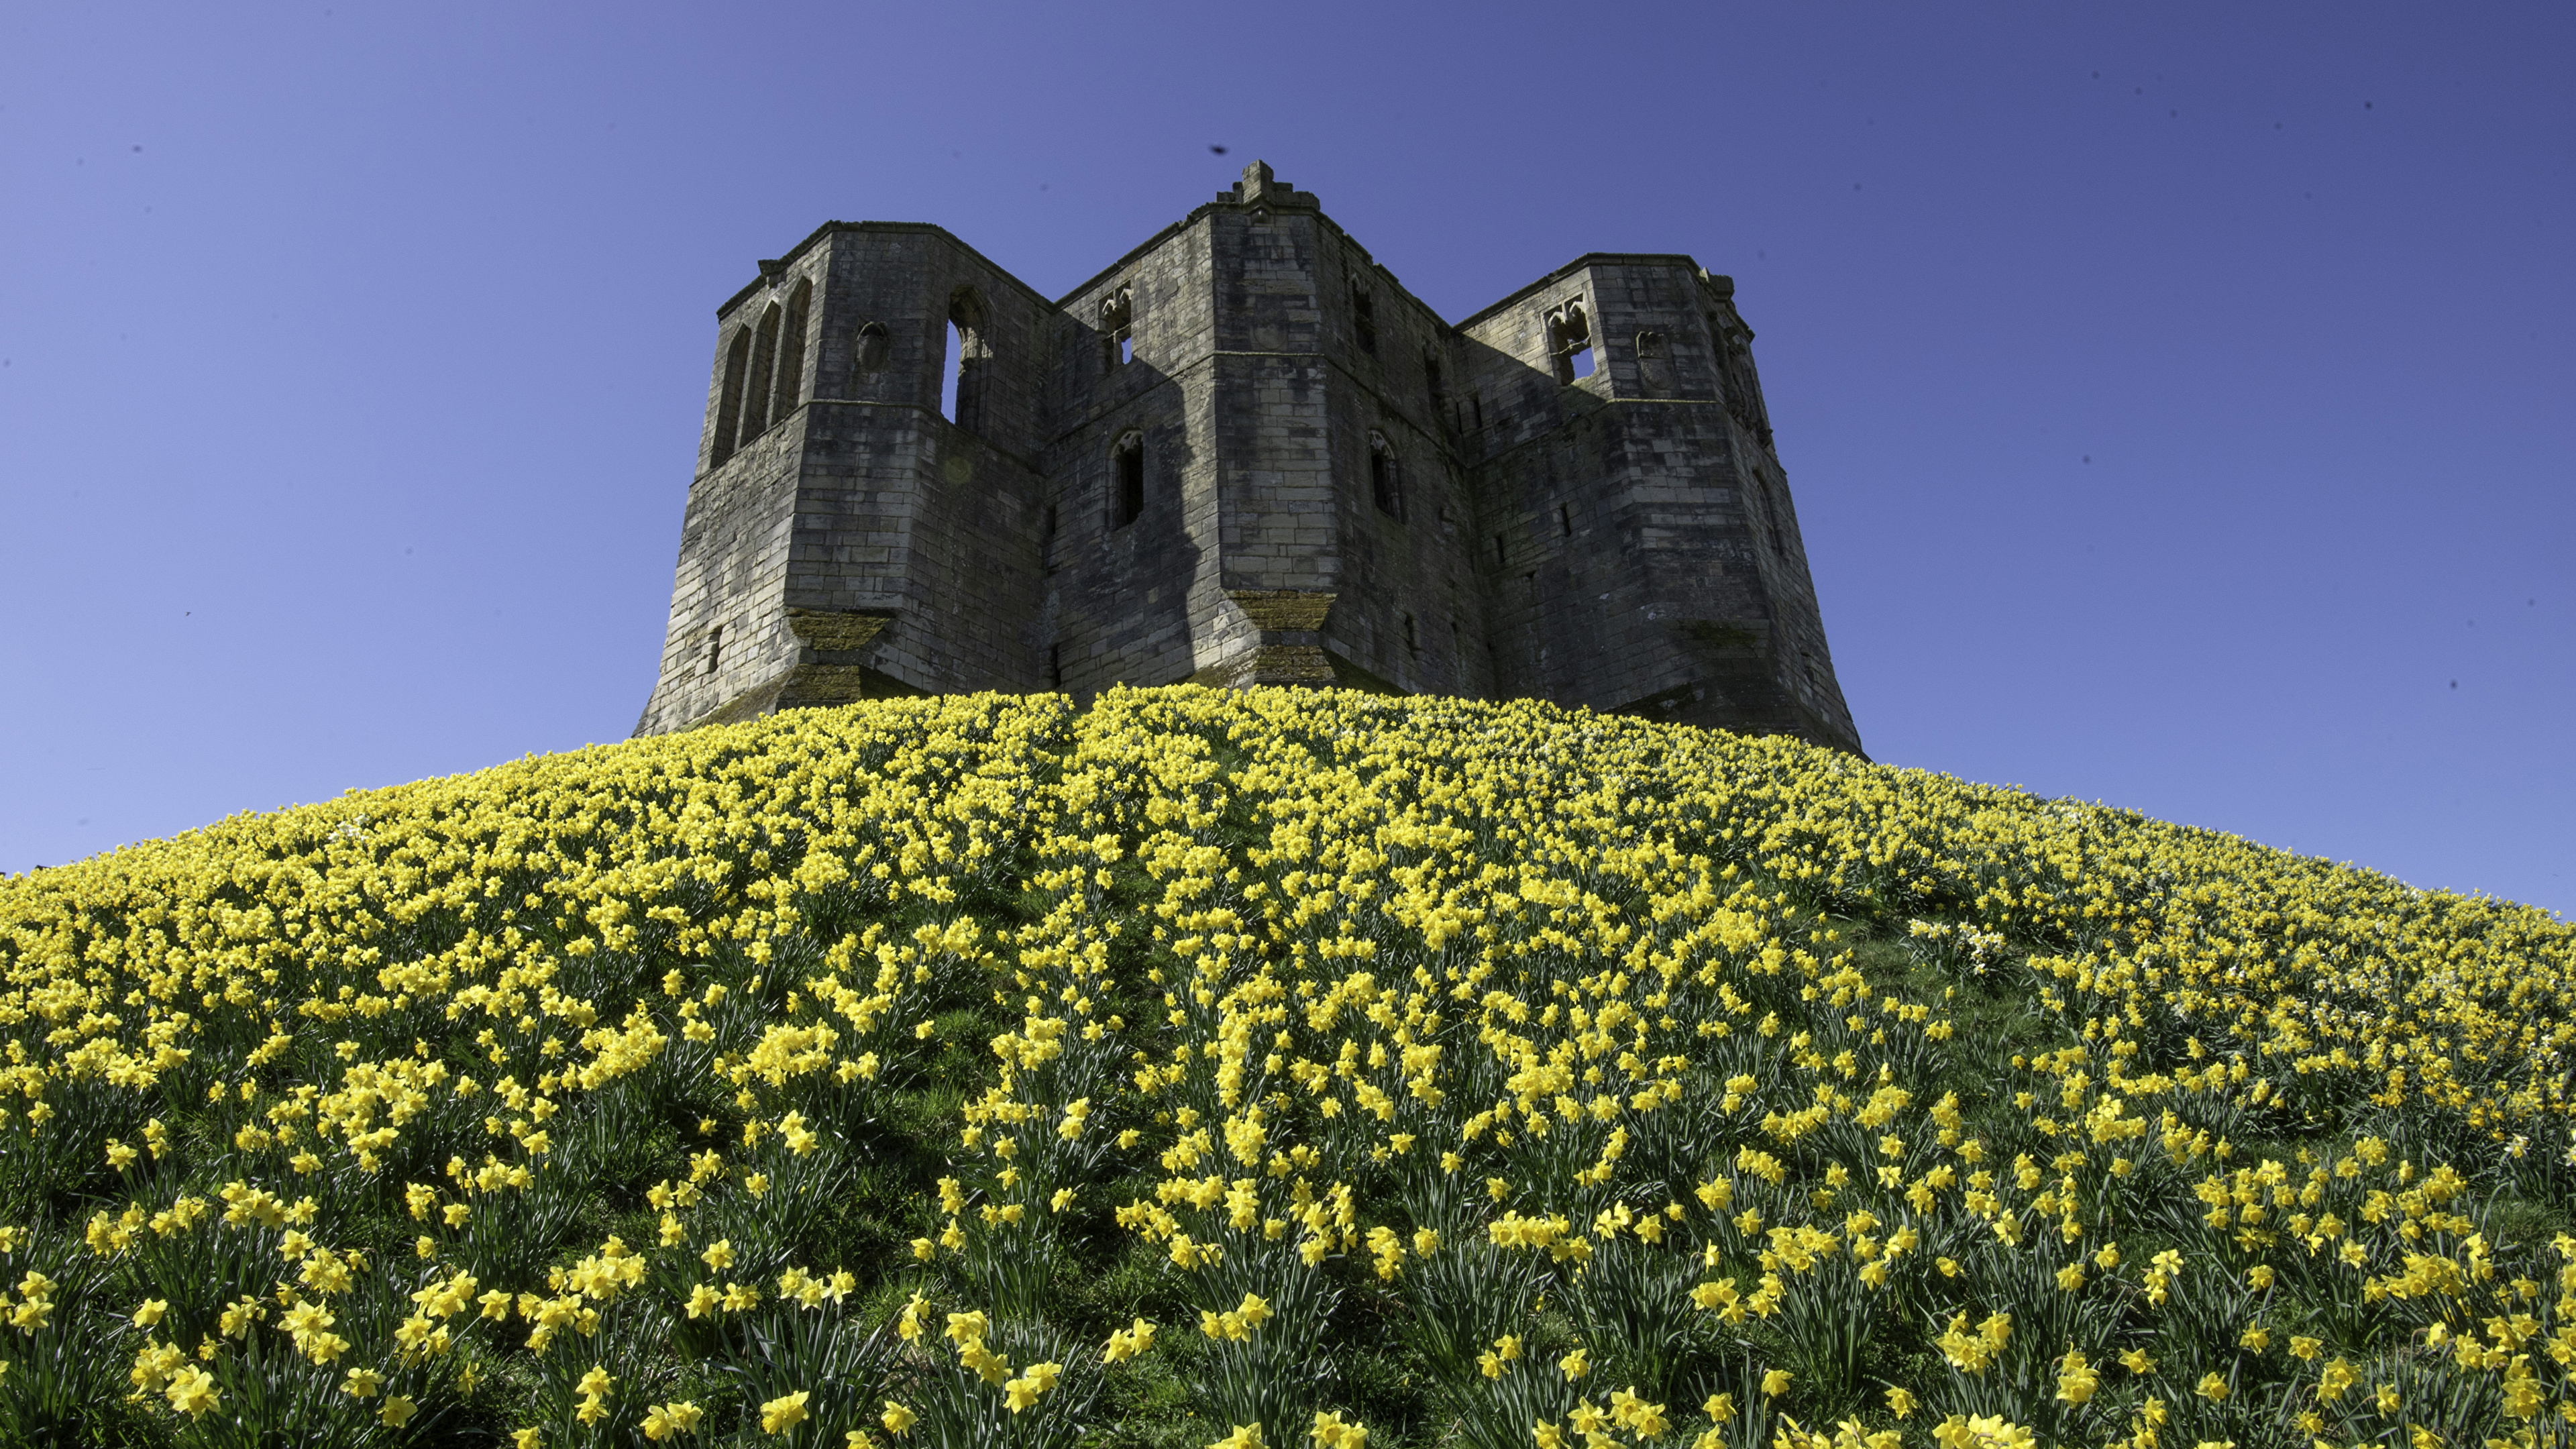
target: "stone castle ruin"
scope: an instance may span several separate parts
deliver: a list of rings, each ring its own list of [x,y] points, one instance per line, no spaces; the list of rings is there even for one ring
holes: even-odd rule
[[[1313,685],[1487,698],[1534,697],[1661,720],[1798,736],[1858,753],[1861,745],[1840,691],[1731,281],[1678,254],[1588,254],[1454,325],[1414,297],[1302,193],[1256,161],[1241,180],[1062,299],[1050,301],[936,226],[828,222],[719,309],[716,357],[659,672],[638,735],[887,695],[975,691],[1094,693],[1116,684]]]

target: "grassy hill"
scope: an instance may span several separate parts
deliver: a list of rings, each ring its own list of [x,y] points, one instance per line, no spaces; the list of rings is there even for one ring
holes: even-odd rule
[[[2576,931],[2533,909],[2436,893],[2212,833],[1760,740],[1516,704],[1179,689],[869,704],[590,750],[253,817],[0,882],[0,1438],[197,1444],[1402,1445],[2566,1443],[2576,1319],[2569,1045],[2576,1040]]]

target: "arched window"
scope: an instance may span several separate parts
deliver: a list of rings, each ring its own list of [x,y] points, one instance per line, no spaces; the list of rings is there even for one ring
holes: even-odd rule
[[[1403,516],[1399,466],[1387,441],[1380,433],[1372,432],[1369,438],[1369,465],[1372,499],[1377,510],[1401,522]]]
[[[1547,313],[1547,339],[1552,368],[1559,383],[1568,384],[1593,372],[1592,344],[1587,311],[1582,300],[1575,297]]]
[[[744,413],[740,442],[747,442],[765,430],[771,420],[769,409],[783,316],[781,307],[772,302],[762,317],[752,349],[751,371],[744,401]]]
[[[740,425],[745,381],[753,335],[749,326],[736,329],[727,349],[723,380],[719,396],[714,437],[711,444],[711,466],[723,464],[736,450]]]
[[[1377,331],[1372,294],[1364,288],[1355,286],[1352,291],[1352,311],[1355,336],[1362,351],[1373,356],[1377,351]]]
[[[791,297],[786,310],[775,374],[775,390],[770,415],[772,421],[782,421],[801,403],[807,328],[812,291],[811,280],[800,281]]]
[[[1134,306],[1131,288],[1119,287],[1101,303],[1101,329],[1103,336],[1104,372],[1114,372],[1133,358]]]
[[[982,430],[990,359],[985,308],[979,294],[972,287],[961,287],[952,293],[948,311],[948,339],[954,363],[943,386],[942,411],[953,424],[973,432]]]
[[[1112,449],[1112,529],[1123,529],[1141,517],[1145,504],[1145,464],[1142,434],[1132,430],[1120,437]]]
[[[883,368],[887,363],[890,351],[890,339],[886,328],[880,322],[870,320],[861,323],[854,331],[852,351],[854,372],[860,374],[873,373]]]
[[[1666,334],[1660,330],[1639,330],[1634,336],[1633,345],[1640,386],[1648,396],[1664,396],[1672,390],[1672,376],[1668,358],[1669,346]]]

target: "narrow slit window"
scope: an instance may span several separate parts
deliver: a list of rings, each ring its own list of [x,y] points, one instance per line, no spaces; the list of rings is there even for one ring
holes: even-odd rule
[[[1060,692],[1063,686],[1062,645],[1056,644],[1049,647],[1049,665],[1050,687]]]
[[[775,374],[775,391],[770,414],[772,421],[783,421],[801,402],[807,331],[813,284],[808,280],[800,282],[792,295],[785,314]]]
[[[1411,613],[1405,613],[1402,618],[1404,644],[1409,656],[1418,657],[1420,650],[1415,619]]]
[[[723,630],[722,626],[717,626],[710,631],[708,647],[704,671],[706,675],[713,676],[718,672],[720,662]]]
[[[984,429],[992,351],[987,334],[986,310],[978,293],[971,287],[959,287],[952,295],[948,312],[949,365],[942,383],[941,413],[957,426],[970,432]]]
[[[1494,537],[1494,544],[1498,567],[1508,564],[1507,542],[1506,536],[1498,532]]]
[[[1058,569],[1058,554],[1059,510],[1057,505],[1051,504],[1045,510],[1042,543],[1042,554],[1045,572],[1052,573]]]
[[[737,330],[727,350],[723,382],[718,403],[714,437],[711,446],[711,465],[721,465],[735,452],[741,420],[742,404],[752,338],[752,331],[746,327]]]
[[[764,432],[771,420],[769,409],[782,322],[782,309],[773,303],[763,315],[752,350],[751,371],[744,401],[744,410],[739,441],[746,442]]]
[[[1145,466],[1141,434],[1130,433],[1121,440],[1114,452],[1114,478],[1113,529],[1122,529],[1134,523],[1143,514],[1145,502]]]
[[[1373,503],[1379,512],[1399,521],[1403,518],[1399,468],[1389,445],[1381,435],[1372,434],[1370,441],[1370,476]]]
[[[1368,290],[1355,288],[1352,294],[1353,321],[1356,340],[1364,353],[1374,356],[1377,351],[1378,342],[1372,295]]]
[[[1571,519],[1570,506],[1561,503],[1558,509],[1561,528],[1564,536],[1571,538],[1574,534],[1574,526]]]
[[[954,424],[959,422],[958,401],[963,368],[963,358],[959,328],[952,320],[945,329],[945,356],[956,364],[944,368],[939,409],[941,416]]]

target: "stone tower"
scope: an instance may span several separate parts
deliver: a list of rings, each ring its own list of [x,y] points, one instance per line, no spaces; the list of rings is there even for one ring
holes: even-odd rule
[[[659,673],[638,735],[882,695],[979,690],[1095,692],[1118,682],[1327,685],[1490,698],[1527,696],[1709,727],[1788,733],[1858,753],[1861,745],[1838,685],[1731,281],[1671,254],[1588,254],[1455,325],[1439,318],[1300,192],[1256,161],[1241,180],[1062,299],[1050,301],[936,226],[827,222],[719,309],[716,357]]]

